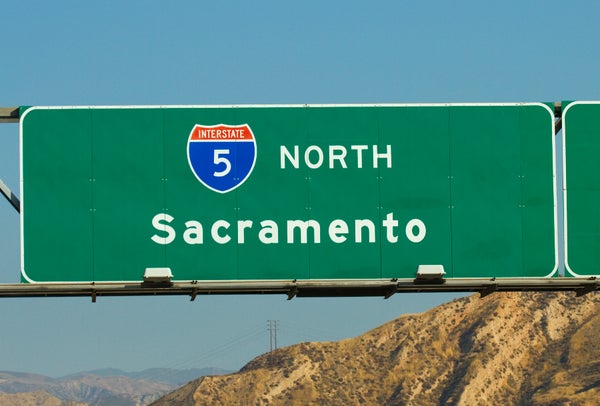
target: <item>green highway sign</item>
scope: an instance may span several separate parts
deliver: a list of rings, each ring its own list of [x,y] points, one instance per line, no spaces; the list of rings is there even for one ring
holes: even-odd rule
[[[600,127],[597,122],[600,115],[600,102],[581,102],[577,101],[569,104],[563,108],[563,178],[564,196],[565,270],[572,276],[600,276],[600,183],[597,176],[600,171]]]
[[[22,281],[27,282],[76,282],[141,281],[146,269],[169,268],[177,281],[248,280],[313,280],[413,278],[420,265],[443,266],[446,278],[485,278],[548,277],[557,274],[557,243],[553,111],[542,103],[518,104],[335,105],[119,107],[32,107],[21,115]]]

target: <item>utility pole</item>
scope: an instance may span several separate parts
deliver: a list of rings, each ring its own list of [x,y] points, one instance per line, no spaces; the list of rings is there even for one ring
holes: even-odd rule
[[[270,343],[270,350],[268,351],[272,352],[275,348],[275,351],[278,347],[277,343],[277,339],[278,321],[276,320],[268,320],[269,339]]]

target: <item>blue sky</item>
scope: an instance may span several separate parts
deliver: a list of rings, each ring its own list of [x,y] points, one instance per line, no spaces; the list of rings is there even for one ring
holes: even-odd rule
[[[520,102],[600,99],[599,4],[588,2],[375,1],[371,2],[193,1],[132,1],[128,2],[32,1],[3,4],[0,28],[3,44],[0,93],[0,106],[39,105],[127,105],[301,103]],[[387,300],[379,298],[349,298],[297,299],[287,302],[285,296],[200,296],[191,304],[188,297],[100,298],[93,304],[90,298],[0,299],[0,370],[16,370],[59,376],[87,369],[113,367],[132,371],[152,367],[186,368],[216,366],[233,370],[269,348],[267,320],[279,320],[279,345],[314,340],[334,340],[357,335],[402,314],[422,311],[460,295],[440,294],[398,294]],[[19,217],[6,201],[0,201],[0,282],[13,283],[19,280]],[[18,125],[0,123],[0,178],[17,192],[19,188]]]

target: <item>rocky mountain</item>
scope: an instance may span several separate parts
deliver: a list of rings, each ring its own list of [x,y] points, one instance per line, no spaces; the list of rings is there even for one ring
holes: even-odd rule
[[[179,370],[158,368],[135,372],[125,372],[117,369],[99,370],[79,373],[56,379],[41,375],[12,372],[0,372],[0,405],[81,406],[139,406],[148,404],[190,380],[207,374],[216,375],[227,371],[214,368]]]
[[[142,371],[130,372],[112,368],[92,370],[66,376],[61,378],[61,380],[72,380],[91,375],[101,377],[113,377],[117,376],[130,378],[136,380],[144,380],[154,382],[160,382],[175,386],[180,386],[188,382],[201,376],[212,375],[220,375],[233,372],[218,368],[212,367],[207,368],[178,369],[162,368],[154,368],[146,369]]]
[[[280,349],[256,358],[235,374],[200,378],[163,397],[152,405],[293,405],[316,404],[339,405],[558,405],[595,405],[600,403],[600,347],[596,339],[600,330],[600,295],[593,293],[578,298],[574,293],[525,293],[497,293],[481,298],[477,295],[453,301],[421,314],[403,316],[358,337],[337,342],[305,343]]]

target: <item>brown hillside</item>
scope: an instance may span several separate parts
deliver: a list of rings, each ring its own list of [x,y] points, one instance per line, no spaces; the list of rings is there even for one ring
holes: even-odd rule
[[[496,293],[484,298],[475,295],[448,303],[419,315],[405,315],[358,337],[333,343],[305,343],[281,349],[256,358],[245,366],[239,373],[199,379],[157,401],[153,405],[259,405],[348,404],[431,405],[526,404],[531,405],[597,405],[600,393],[600,347],[595,339],[600,329],[600,296],[594,293],[578,298],[574,293]]]
[[[23,406],[86,406],[89,404],[70,401],[64,401],[49,394],[49,393],[42,391],[10,394],[4,393],[0,393],[0,405]]]

